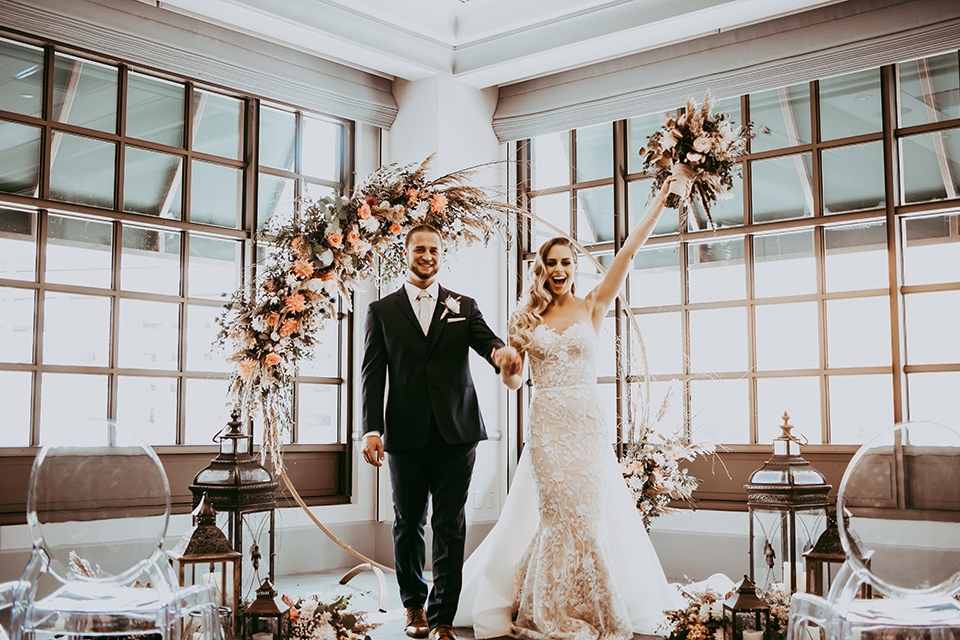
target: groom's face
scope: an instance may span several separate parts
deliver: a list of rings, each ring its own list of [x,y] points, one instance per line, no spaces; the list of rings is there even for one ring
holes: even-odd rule
[[[441,238],[436,234],[429,231],[421,231],[413,234],[404,251],[408,267],[408,277],[413,281],[428,284],[436,277],[443,258],[443,248]]]

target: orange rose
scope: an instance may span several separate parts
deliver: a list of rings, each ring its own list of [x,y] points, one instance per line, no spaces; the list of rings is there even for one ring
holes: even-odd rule
[[[394,235],[398,234],[401,230],[402,229],[401,225],[397,223],[393,223],[389,228],[389,232]]]
[[[343,236],[338,233],[332,233],[327,239],[330,246],[336,248],[341,246],[343,240]]]
[[[407,207],[414,207],[419,199],[419,190],[412,188],[406,190],[407,200]]]
[[[268,313],[266,317],[266,321],[269,326],[275,326],[279,319],[279,314],[273,311]]]
[[[431,211],[434,213],[440,213],[446,209],[448,202],[446,195],[441,193],[438,193],[431,197],[430,200]]]
[[[366,204],[373,206],[377,204],[377,197],[374,195],[368,195],[365,199]]]
[[[296,331],[298,323],[296,319],[290,318],[285,320],[281,327],[279,332],[281,336],[285,337],[290,335]]]
[[[257,365],[256,361],[250,358],[245,358],[239,362],[238,367],[241,379],[247,380]]]
[[[291,312],[300,312],[304,310],[306,305],[306,302],[303,295],[298,293],[286,297],[285,302],[285,308]]]
[[[272,352],[267,354],[264,361],[267,366],[274,366],[280,363],[282,360],[281,356],[276,353]]]
[[[356,231],[352,231],[346,235],[346,239],[347,243],[352,244],[356,243],[359,239],[359,233]]]
[[[358,217],[361,219],[369,219],[371,215],[371,208],[369,204],[365,203],[358,210]]]
[[[295,275],[304,278],[310,277],[314,270],[313,264],[307,260],[301,259],[294,262],[292,269]]]

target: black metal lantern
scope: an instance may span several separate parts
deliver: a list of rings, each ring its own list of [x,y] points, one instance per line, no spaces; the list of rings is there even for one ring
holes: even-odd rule
[[[844,563],[847,558],[840,539],[838,526],[837,507],[832,503],[827,509],[827,526],[812,549],[804,553],[806,572],[806,592],[824,596],[829,590],[832,580],[831,565]],[[873,551],[864,552],[859,537],[849,527],[849,511],[843,509],[843,521],[852,547],[851,552],[869,568]],[[864,582],[861,586],[859,594],[861,598],[872,598],[872,589],[869,583]]]
[[[784,412],[781,436],[773,440],[773,455],[762,468],[754,472],[745,486],[748,496],[750,552],[750,577],[760,588],[767,588],[771,583],[782,582],[793,592],[805,588],[803,558],[802,553],[811,548],[826,526],[826,509],[831,485],[826,484],[824,475],[812,468],[800,453],[799,441],[790,433],[794,426],[789,424],[789,416]]]
[[[257,590],[256,599],[243,611],[243,640],[281,640],[289,637],[290,627],[290,607],[279,598],[269,578],[265,578]]]
[[[769,607],[757,594],[755,585],[745,574],[743,579],[732,594],[723,603],[723,618],[724,640],[764,640],[769,638],[770,625],[769,620],[770,612]]]
[[[210,503],[217,512],[229,513],[228,539],[233,550],[243,553],[243,519],[245,515],[260,512],[269,512],[269,578],[274,580],[275,511],[276,505],[275,492],[279,485],[253,455],[253,436],[241,432],[240,410],[234,410],[225,432],[219,437],[220,453],[210,464],[196,475],[194,482],[190,487],[195,508],[205,493],[209,496]],[[241,585],[242,568],[237,578]]]

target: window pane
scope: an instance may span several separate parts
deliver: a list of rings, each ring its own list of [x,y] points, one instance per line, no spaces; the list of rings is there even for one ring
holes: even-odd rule
[[[39,181],[39,173],[41,129],[0,120],[0,192],[36,197]]]
[[[590,244],[602,242],[612,242],[614,233],[613,192],[613,187],[611,185],[577,191],[577,239],[583,244]]]
[[[175,370],[179,368],[178,359],[179,347],[180,305],[176,303],[166,303],[151,301],[123,299],[120,304],[119,366],[125,368]]]
[[[960,336],[956,329],[956,320],[960,315],[960,291],[944,291],[940,292],[917,293],[904,296],[907,364],[939,364],[960,362]]]
[[[193,150],[200,152],[238,160],[242,158],[243,101],[198,89],[194,91],[195,101],[194,109],[195,127],[193,138]]]
[[[576,182],[582,182],[613,177],[613,137],[611,124],[602,124],[576,130]]]
[[[690,303],[745,299],[746,290],[743,239],[736,239],[715,242],[691,243],[688,247],[688,294]]]
[[[215,435],[222,429],[230,419],[231,408],[227,393],[229,385],[227,380],[217,379],[186,379],[185,384],[185,438],[183,444],[192,445],[213,444]]]
[[[43,338],[43,364],[98,366],[109,366],[111,315],[111,299],[106,297],[51,292],[45,294]]]
[[[749,95],[750,118],[755,124],[755,130],[759,132],[766,127],[770,129],[770,134],[761,133],[751,141],[751,153],[811,143],[811,124],[809,89],[809,84],[800,84],[789,87]]]
[[[681,328],[681,314],[676,312],[662,312],[653,314],[637,314],[635,318],[640,329],[646,354],[648,367],[650,375],[665,374],[678,374],[683,372],[683,357],[684,347]],[[638,368],[640,365],[640,353],[635,353],[634,359]],[[631,348],[639,350],[639,343],[635,341]],[[681,398],[674,398],[674,402],[681,401]],[[638,373],[642,373],[642,369],[638,369]]]
[[[748,381],[743,379],[729,380],[690,380],[690,424],[692,441],[698,443],[746,443],[750,440],[748,404]]]
[[[909,285],[954,282],[960,281],[960,235],[955,231],[951,231],[951,223],[955,228],[959,219],[955,216],[936,216],[928,218],[910,219],[903,220],[903,235],[905,247],[903,257],[904,284]]]
[[[651,307],[681,303],[680,249],[674,246],[654,247],[639,250],[634,260],[634,269],[629,280],[631,307]]]
[[[135,433],[149,445],[176,445],[177,407],[177,380],[173,378],[163,378],[120,376],[118,380],[117,403],[117,422]]]
[[[112,143],[58,132],[54,132],[53,140],[50,194],[53,199],[62,201],[113,209],[113,202],[116,145]]]
[[[653,179],[643,179],[628,183],[628,189],[631,229],[635,226],[646,212],[652,202],[652,193]],[[653,236],[677,233],[679,226],[679,217],[676,210],[665,210],[660,216],[654,229]]]
[[[259,158],[260,165],[290,171],[294,170],[296,132],[296,118],[295,114],[266,107],[260,107]]]
[[[830,440],[831,444],[863,444],[894,424],[893,413],[893,383],[890,375],[865,375],[861,376],[828,376],[831,435]]]
[[[532,213],[566,233],[570,234],[570,194],[565,192],[546,196],[542,196],[532,199]],[[533,222],[532,249],[536,250],[546,241],[558,235],[555,229]]]
[[[598,335],[596,362],[598,376],[607,377],[614,377],[617,375],[616,366],[617,340],[616,333],[616,321],[614,317],[605,317],[602,323],[601,329]]]
[[[561,132],[536,137],[531,142],[532,172],[532,189],[538,190],[570,183],[570,163],[569,132]]]
[[[240,267],[241,245],[239,241],[215,238],[190,233],[189,279],[188,284],[188,296],[195,298],[221,298],[221,294],[232,294],[240,281]]]
[[[789,219],[812,217],[814,208],[811,177],[811,153],[802,154],[762,160],[751,163],[753,189],[752,194],[753,218],[755,223]]]
[[[873,223],[824,228],[826,291],[833,292],[881,288],[888,289],[888,256],[886,248],[886,237],[885,222]]]
[[[903,200],[904,204],[951,198],[956,198],[960,189],[960,129],[948,129],[901,139],[901,161],[903,169]]]
[[[729,197],[715,202],[711,208],[711,217],[718,228],[743,225],[744,218],[743,205],[743,182],[739,166],[733,176],[733,185],[728,193]],[[708,229],[710,225],[704,209],[698,201],[694,201],[694,215],[688,217],[688,230],[693,231]],[[668,210],[662,215],[677,215],[674,211]]]
[[[0,208],[0,278],[17,280],[32,281],[36,280],[37,215],[35,211]]]
[[[898,76],[900,115],[900,126],[904,127],[932,123],[960,117],[960,73],[958,73],[958,58],[955,51],[943,55],[897,64]]]
[[[125,151],[124,192],[124,210],[149,215],[178,220],[182,218],[182,194],[183,158],[128,146]]]
[[[184,147],[184,122],[185,86],[131,72],[128,76],[127,87],[127,109],[126,136],[176,147]]]
[[[30,445],[32,384],[32,376],[31,372],[11,371],[0,371],[0,403],[3,407],[4,413],[4,428],[0,430],[0,447],[25,447]]]
[[[891,366],[892,360],[891,351],[890,316],[889,299],[885,297],[872,297],[826,301],[828,364],[829,368],[873,366]]]
[[[191,165],[192,169],[192,183],[196,187],[191,189],[190,200],[191,204],[190,219],[193,222],[210,224],[230,228],[240,228],[242,184],[242,172],[238,169],[194,160]]]
[[[229,372],[232,368],[232,364],[227,362],[225,354],[220,352],[212,345],[219,330],[216,320],[221,308],[195,305],[188,305],[187,309],[186,366],[187,371],[212,372]]]
[[[816,264],[813,247],[814,239],[813,230],[754,237],[754,287],[756,297],[767,297],[810,294],[817,292],[816,271]]]
[[[745,308],[738,308],[711,309],[690,311],[690,370],[695,373],[738,372],[747,370],[747,320]]]
[[[33,363],[34,340],[35,292],[31,289],[23,289],[0,287],[0,342],[0,362],[21,363]]]
[[[336,182],[340,181],[342,130],[340,125],[304,115],[303,120],[302,173],[309,176]]]
[[[602,278],[598,269],[588,257],[583,256],[579,256],[577,277],[574,292],[580,296],[585,296],[591,291],[601,282]],[[612,262],[612,253],[593,253],[592,255],[601,265],[605,269],[609,269]]]
[[[817,302],[810,301],[789,304],[761,305],[755,306],[756,328],[756,357],[758,370],[810,369],[819,367],[818,327]]]
[[[291,178],[276,177],[263,173],[259,174],[257,225],[257,231],[261,230],[273,216],[278,216],[278,223],[285,223],[292,220],[294,212],[295,190],[295,180]]]
[[[667,436],[683,432],[684,427],[683,384],[679,379],[659,382],[654,381],[650,382],[650,395],[649,399],[651,427],[654,432]],[[637,397],[636,386],[633,386],[633,398]],[[655,421],[657,416],[663,410],[660,421]]]
[[[819,80],[821,139],[828,140],[877,132],[881,131],[881,106],[880,69],[873,69],[865,71]]]
[[[883,160],[882,153],[882,142],[878,141],[860,145],[823,150],[821,155],[823,182],[823,205],[825,214],[840,213],[882,207],[885,203]]]
[[[789,413],[789,423],[794,426],[793,434],[798,437],[804,436],[810,444],[822,444],[819,377],[794,377],[792,378],[757,378],[758,442],[767,444],[780,435],[784,412]]]
[[[118,68],[57,53],[55,56],[53,117],[55,121],[115,134],[117,130],[117,104]]]
[[[107,419],[107,397],[108,375],[95,375],[43,373],[41,377],[40,404],[40,445],[45,442],[60,429],[69,423],[88,418],[99,419]]]
[[[646,147],[649,141],[649,137],[665,125],[669,112],[662,112],[629,119],[629,172],[634,173],[642,171],[643,159],[639,151]]]
[[[112,260],[112,240],[113,228],[112,223],[50,214],[48,220],[45,281],[52,283],[107,288],[111,288]]]
[[[960,385],[960,372],[939,372],[937,373],[916,373],[907,375],[907,381],[909,401],[909,420],[927,420],[946,425],[956,425],[956,419],[960,412],[960,394],[956,393]]]
[[[328,321],[322,330],[316,333],[317,341],[312,350],[313,358],[301,358],[298,363],[299,369],[299,375],[311,377],[340,377],[339,357],[340,349],[340,338],[339,323],[332,321]]]
[[[8,111],[38,118],[42,117],[43,77],[44,54],[42,49],[16,43],[0,40],[0,85],[3,89],[0,93],[0,110]]]
[[[310,201],[315,201],[323,197],[335,195],[337,190],[328,185],[315,184],[305,180],[301,184],[304,198]]]
[[[180,290],[181,233],[133,226],[124,224],[122,231],[121,284],[123,290],[173,295],[178,295]]]
[[[339,441],[338,400],[339,389],[336,385],[306,384],[300,383],[298,387],[298,442],[310,444],[333,444]]]

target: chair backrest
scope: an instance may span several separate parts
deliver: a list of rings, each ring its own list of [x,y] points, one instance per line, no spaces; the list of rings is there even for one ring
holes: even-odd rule
[[[112,421],[99,419],[73,422],[56,432],[41,449],[33,464],[28,494],[27,519],[35,549],[42,550],[49,560],[46,570],[63,582],[79,578],[87,579],[71,559],[71,552],[88,561],[98,580],[122,581],[141,572],[144,563],[158,551],[165,535],[170,515],[170,491],[166,475],[157,454],[135,434]]]
[[[848,522],[838,518],[841,540],[856,579],[831,591],[832,600],[852,598],[853,592],[842,596],[839,591],[857,590],[856,581],[868,582],[881,595],[894,598],[906,598],[925,594],[950,595],[960,590],[960,433],[942,425],[928,422],[904,422],[879,435],[861,447],[849,464],[839,488],[838,500],[851,514]]]

